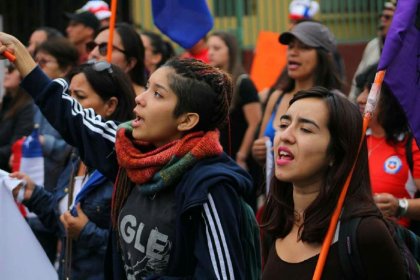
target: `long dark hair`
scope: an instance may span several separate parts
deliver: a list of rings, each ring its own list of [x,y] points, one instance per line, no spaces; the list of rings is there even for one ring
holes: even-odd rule
[[[228,49],[228,56],[229,56],[227,72],[232,76],[232,80],[234,84],[234,88],[231,106],[231,110],[237,105],[238,99],[238,94],[239,94],[237,86],[237,80],[239,76],[246,73],[241,63],[240,55],[241,53],[238,42],[233,34],[223,31],[215,31],[209,36],[215,36],[220,38],[226,45]]]
[[[134,28],[130,25],[124,22],[115,24],[115,30],[119,35],[124,49],[124,53],[127,60],[134,59],[137,61],[135,65],[128,73],[129,76],[132,82],[138,85],[142,86],[146,86],[146,75],[144,63],[145,51],[144,46],[139,35]],[[101,28],[97,34],[98,34],[104,30],[110,29],[108,26]]]
[[[325,183],[321,188],[318,196],[308,207],[304,213],[304,220],[300,230],[302,242],[322,243],[328,228],[330,220],[339,196],[349,173],[356,160],[355,168],[344,205],[349,210],[343,218],[347,218],[351,216],[376,215],[380,214],[374,203],[370,186],[366,140],[362,138],[362,117],[356,106],[342,96],[322,87],[314,87],[314,88],[298,92],[290,102],[290,106],[296,101],[307,98],[317,98],[323,100],[328,108],[328,127],[331,137],[327,152],[333,161],[333,165],[329,167],[325,176]],[[274,238],[282,238],[288,235],[293,226],[295,219],[293,196],[293,186],[291,182],[280,181],[273,176],[270,188],[270,192],[264,214],[262,228]],[[360,153],[357,158],[357,152],[360,141],[363,141]]]

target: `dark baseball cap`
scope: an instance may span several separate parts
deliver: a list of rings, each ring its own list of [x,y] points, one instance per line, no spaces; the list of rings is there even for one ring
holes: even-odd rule
[[[307,21],[296,24],[291,31],[286,32],[282,33],[279,37],[279,41],[281,44],[288,45],[294,37],[296,38],[306,45],[310,47],[317,48],[322,48],[327,51],[331,52],[335,51],[336,47],[336,41],[333,35],[326,26],[320,23],[311,21]]]
[[[78,13],[65,13],[65,16],[70,20],[75,22],[80,23],[95,30],[95,31],[99,29],[100,25],[100,23],[96,16],[92,13],[88,12],[82,12]]]

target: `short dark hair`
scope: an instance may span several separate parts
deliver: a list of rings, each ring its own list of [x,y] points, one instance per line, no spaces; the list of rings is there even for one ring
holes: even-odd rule
[[[46,41],[40,44],[35,50],[35,54],[40,51],[47,53],[52,56],[56,59],[60,69],[65,70],[70,67],[72,68],[76,66],[77,64],[79,54],[77,50],[71,42],[67,39],[63,37],[57,37]]]
[[[169,76],[169,85],[178,98],[177,104],[174,111],[174,116],[179,116],[184,113],[189,112],[199,113],[200,118],[199,122],[193,129],[193,131],[207,131],[219,128],[226,122],[228,116],[230,103],[232,97],[233,87],[231,79],[227,73],[195,59],[171,59],[165,63],[162,67],[169,67],[174,69],[174,73]]]
[[[112,96],[118,98],[118,105],[116,109],[109,118],[110,119],[123,122],[134,118],[133,110],[135,106],[135,93],[127,74],[122,71],[118,66],[110,64],[111,68],[100,71],[95,70],[93,63],[86,63],[75,68],[70,75],[70,80],[79,73],[83,73],[90,85],[101,98],[105,101],[109,100]],[[97,62],[100,63],[107,63],[105,62]]]
[[[323,87],[315,87],[308,90],[300,91],[290,100],[290,105],[301,99],[310,98],[317,98],[324,101],[328,109],[328,127],[331,137],[327,152],[333,162],[325,176],[325,183],[321,188],[318,196],[308,207],[305,211],[303,224],[301,228],[301,241],[316,243],[322,243],[328,228],[330,220],[345,182],[355,162],[354,171],[347,194],[344,206],[349,209],[348,214],[345,218],[367,214],[380,215],[379,211],[374,204],[370,186],[366,140],[362,136],[363,124],[362,117],[357,107],[344,97]],[[280,181],[273,176],[270,188],[270,192],[263,218],[263,228],[275,238],[284,237],[289,233],[293,226],[295,218],[293,203],[293,185],[289,182]],[[362,141],[360,153],[357,157],[357,151]]]
[[[48,41],[49,40],[56,38],[60,38],[64,37],[62,33],[58,30],[57,29],[52,27],[43,26],[38,28],[37,28],[32,32],[41,31],[45,32]]]

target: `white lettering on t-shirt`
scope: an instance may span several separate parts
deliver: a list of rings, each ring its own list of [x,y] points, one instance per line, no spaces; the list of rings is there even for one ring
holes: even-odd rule
[[[123,238],[126,243],[131,243],[133,240],[135,236],[135,231],[132,227],[134,227],[136,227],[136,220],[135,216],[131,215],[127,215],[121,220],[120,227],[120,231]],[[129,226],[128,225],[127,230],[124,229],[129,222],[131,224],[132,228]]]
[[[163,234],[159,232],[155,229],[151,230],[147,244],[147,251],[146,255],[150,257],[155,259],[162,260],[163,257],[162,253],[163,253],[168,240],[168,236]]]
[[[120,232],[123,239],[127,244],[131,244],[134,239],[134,248],[142,253],[145,253],[147,257],[158,260],[162,260],[165,254],[165,250],[168,244],[168,236],[158,231],[158,229],[152,229],[149,234],[148,239],[145,251],[145,246],[141,242],[141,238],[145,225],[141,222],[137,227],[137,221],[134,215],[127,215],[122,218],[120,225]]]
[[[141,243],[141,240],[140,240],[144,226],[144,224],[142,223],[140,223],[139,227],[138,227],[135,241],[134,248],[135,248],[141,252],[143,253],[145,252],[145,248],[144,247]]]

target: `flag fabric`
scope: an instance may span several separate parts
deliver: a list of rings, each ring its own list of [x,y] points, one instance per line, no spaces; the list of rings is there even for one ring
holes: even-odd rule
[[[41,142],[40,144],[39,137],[38,128],[35,128],[31,134],[27,137],[23,143],[22,148],[22,155],[20,165],[20,172],[27,174],[31,178],[34,183],[38,185],[43,186],[44,182],[44,161]]]
[[[0,279],[43,279],[47,280],[58,279],[58,275],[29,226],[18,210],[15,203],[10,189],[4,184],[5,180],[0,180],[0,223],[1,227],[0,234]]]
[[[212,29],[214,24],[213,18],[210,12],[207,4],[205,0],[152,0],[152,10],[154,23],[158,27],[160,31],[182,47],[188,49],[192,47]]]
[[[42,146],[39,140],[39,134],[38,129],[36,126],[33,131],[24,141],[22,145],[22,156],[20,162],[20,167],[19,171],[29,176],[36,185],[40,186],[44,186],[44,159],[42,150]],[[28,218],[32,218],[37,216],[25,208],[26,216]]]
[[[398,100],[406,114],[410,127],[418,145],[420,146],[420,0],[402,0],[398,2],[391,26],[387,34],[384,46],[378,66],[378,70],[386,70],[384,82],[391,90]]]
[[[252,80],[257,88],[258,91],[271,87],[276,81],[282,72],[286,64],[287,57],[286,54],[288,46],[279,43],[279,33],[268,31],[260,31],[258,35],[251,67],[250,74]],[[270,71],[267,71],[267,65],[270,65]]]
[[[11,191],[20,184],[24,182],[23,181],[19,179],[13,178],[10,177],[8,172],[4,171],[5,170],[0,169],[0,187],[5,187]]]
[[[269,192],[270,188],[270,184],[273,176],[274,166],[274,155],[273,150],[272,143],[270,139],[266,139],[265,145],[266,145],[266,191],[266,196],[268,197]]]

